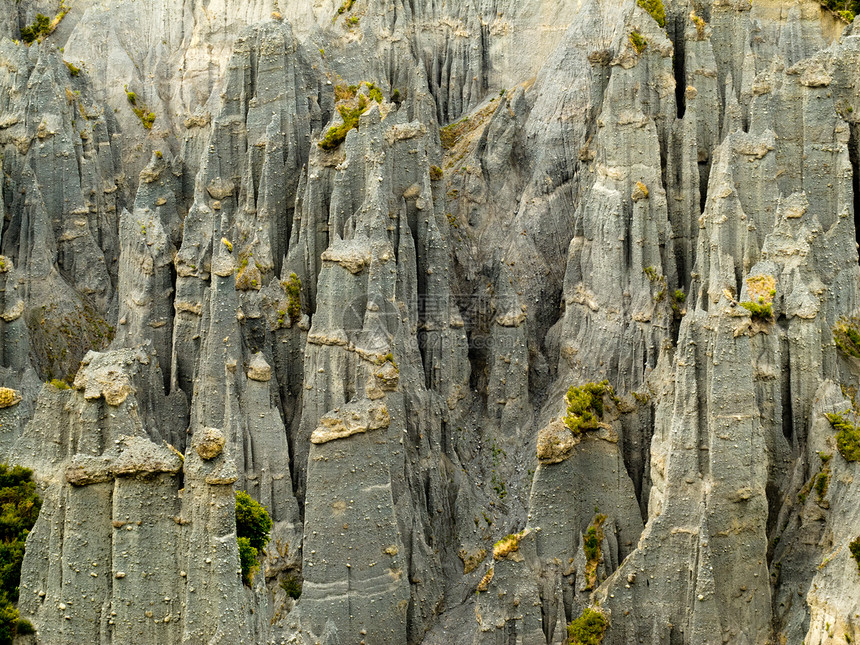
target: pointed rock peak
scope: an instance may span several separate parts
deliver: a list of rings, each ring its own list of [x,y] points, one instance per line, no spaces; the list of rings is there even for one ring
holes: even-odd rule
[[[247,375],[249,379],[261,382],[268,382],[271,378],[271,368],[263,356],[262,352],[258,352],[254,356],[248,367]]]

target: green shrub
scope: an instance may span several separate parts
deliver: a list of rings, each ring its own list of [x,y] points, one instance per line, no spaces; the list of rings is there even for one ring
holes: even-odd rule
[[[825,415],[828,420],[834,429],[838,431],[836,436],[837,446],[839,452],[845,460],[851,462],[860,461],[860,429],[846,418],[850,411],[846,411],[843,413],[834,413]]]
[[[572,621],[568,626],[569,645],[600,645],[603,639],[606,630],[608,626],[606,619],[601,612],[590,608],[586,608],[580,617]]]
[[[19,618],[17,625],[17,635],[27,635],[36,634],[35,630],[33,626],[28,620]]]
[[[5,464],[0,464],[0,589],[10,601],[16,601],[18,597],[18,587],[26,538],[36,521],[41,507],[41,500],[36,491],[35,485],[31,478],[33,471],[19,466],[10,467]]]
[[[830,473],[829,469],[825,468],[816,476],[814,487],[819,502],[823,501],[829,486],[830,478]]]
[[[583,548],[586,559],[585,575],[586,581],[586,589],[593,589],[597,583],[597,570],[600,560],[602,554],[601,547],[604,537],[603,525],[606,519],[606,515],[597,513],[583,536]]]
[[[243,537],[238,537],[237,540],[242,578],[244,584],[250,587],[253,581],[254,575],[259,568],[258,551],[250,543],[250,539]]]
[[[678,317],[682,315],[683,311],[683,306],[686,299],[686,295],[682,289],[676,289],[673,294],[671,303],[671,307],[675,316]]]
[[[294,324],[300,320],[302,311],[301,306],[301,281],[296,273],[291,273],[287,281],[284,282],[283,285],[288,297],[288,302],[287,309],[285,313],[288,314],[292,324]]]
[[[579,387],[570,387],[566,396],[567,404],[567,412],[563,420],[566,426],[577,436],[586,430],[595,429],[601,426],[601,421],[604,411],[604,404],[603,399],[604,395],[614,396],[614,393],[607,380],[599,383],[587,383]]]
[[[587,560],[591,561],[599,559],[601,552],[600,545],[602,541],[599,534],[599,529],[606,517],[600,514],[589,527],[583,536],[584,542],[584,550]]]
[[[431,181],[440,181],[443,177],[443,172],[440,167],[435,165],[431,165],[429,173]]]
[[[250,587],[254,575],[260,565],[258,558],[258,553],[265,553],[265,548],[269,540],[269,536],[272,526],[272,521],[265,507],[258,503],[244,491],[237,491],[235,511],[237,540],[243,583]]]
[[[760,298],[758,303],[748,301],[739,303],[741,306],[749,311],[753,320],[763,322],[772,322],[773,318],[772,305],[764,301],[764,299]]]
[[[666,20],[665,9],[662,0],[637,0],[637,5],[649,13],[661,28],[665,28]]]
[[[359,128],[359,117],[367,110],[367,101],[364,95],[360,95],[358,99],[358,104],[354,109],[344,105],[338,105],[337,108],[343,120],[342,124],[331,127],[325,136],[317,145],[322,149],[328,151],[332,151],[342,144],[350,130]]]
[[[860,573],[860,538],[859,536],[849,544],[849,549],[853,558],[857,562],[858,566],[858,573]]]
[[[65,381],[58,379],[53,379],[49,381],[52,386],[59,390],[69,390],[69,385]]]
[[[16,607],[4,596],[0,595],[0,645],[12,645],[16,634],[19,618],[19,613]]]
[[[156,116],[154,112],[149,111],[144,108],[139,108],[133,107],[132,109],[135,114],[140,120],[144,128],[148,130],[152,128],[154,123],[156,119]]]
[[[10,467],[6,464],[0,464],[0,644],[11,644],[16,634],[32,633],[32,626],[26,621],[19,621],[18,610],[11,604],[18,599],[20,578],[26,538],[36,521],[41,507],[41,500],[36,491],[31,470],[18,466]]]
[[[81,69],[68,61],[64,61],[65,64],[70,72],[71,76],[76,77],[80,74]]]
[[[265,547],[269,540],[269,536],[272,526],[272,521],[265,507],[259,503],[244,491],[236,491],[236,513],[237,535],[241,537],[247,537],[250,541],[250,545],[259,551],[264,551]]]
[[[287,594],[290,597],[297,600],[301,596],[302,584],[299,578],[295,575],[290,574],[280,582],[280,586]]]
[[[21,35],[22,39],[25,43],[29,44],[51,33],[51,19],[47,16],[41,13],[37,13],[33,24],[25,27],[21,29]]]
[[[374,100],[378,103],[382,103],[384,99],[381,89],[377,87],[374,83],[365,83],[368,88],[368,95],[370,99]]]
[[[860,319],[853,317],[851,318],[842,318],[837,322],[832,331],[835,344],[843,353],[851,357],[860,358]]]
[[[337,10],[337,12],[334,18],[336,21],[338,15],[351,11],[352,8],[356,0],[344,0],[344,1]]]
[[[819,4],[824,8],[829,10],[845,22],[851,23],[857,13],[860,13],[860,0],[819,0]]]
[[[637,54],[641,54],[647,47],[647,40],[643,37],[636,31],[632,31],[629,35],[629,41],[633,48]]]
[[[132,108],[132,110],[141,122],[145,129],[151,129],[156,119],[156,115],[146,105],[141,102],[139,103],[136,93],[127,89],[127,85],[125,88],[128,102]]]

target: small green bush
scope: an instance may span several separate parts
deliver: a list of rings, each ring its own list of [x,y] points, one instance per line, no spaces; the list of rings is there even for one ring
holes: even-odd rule
[[[851,23],[857,13],[860,13],[860,0],[819,0],[819,4],[824,8],[830,10],[834,14],[847,23]]]
[[[54,387],[59,390],[69,390],[69,385],[65,381],[58,379],[52,379],[49,383]]]
[[[17,623],[17,635],[30,635],[36,633],[35,629],[29,621],[25,619],[19,619]]]
[[[254,575],[260,565],[258,557],[258,553],[265,553],[265,548],[269,540],[269,536],[272,526],[272,521],[265,507],[258,503],[244,491],[237,491],[235,512],[237,540],[243,583],[250,587]]]
[[[0,645],[12,645],[15,638],[19,619],[19,613],[16,607],[4,596],[0,595]]]
[[[249,538],[251,546],[260,551],[264,551],[265,547],[269,540],[269,536],[272,526],[272,521],[265,507],[256,501],[246,491],[236,491],[236,514],[237,536]]]
[[[435,165],[431,165],[429,173],[431,181],[440,181],[443,177],[443,172],[440,167]]]
[[[763,322],[772,322],[773,318],[772,305],[760,298],[758,303],[749,301],[741,302],[740,305],[749,311],[753,320]]]
[[[80,74],[81,69],[68,61],[64,61],[65,64],[70,72],[71,76],[76,77]]]
[[[569,645],[599,645],[601,644],[608,625],[606,619],[601,612],[590,608],[586,608],[581,616],[571,622],[568,626]]]
[[[358,105],[354,108],[350,108],[344,105],[338,105],[337,108],[343,120],[342,124],[330,128],[325,136],[318,144],[320,148],[326,151],[331,151],[335,149],[343,143],[349,131],[354,128],[358,130],[360,117],[367,109],[367,101],[364,95],[360,95],[358,99]]]
[[[37,13],[33,24],[25,27],[21,29],[21,35],[22,39],[25,43],[29,44],[51,33],[51,18],[41,13]]]
[[[289,316],[291,323],[294,324],[300,320],[302,312],[301,303],[301,281],[296,273],[291,273],[287,281],[284,282],[283,285],[288,297],[288,303],[286,312]]]
[[[18,597],[18,588],[26,538],[36,521],[42,502],[36,491],[35,484],[32,480],[32,471],[18,466],[10,467],[5,464],[0,464],[0,589],[13,603]]]
[[[368,95],[370,99],[374,100],[378,103],[382,103],[384,99],[382,92],[374,83],[366,83],[368,90]]]
[[[139,103],[136,93],[127,89],[127,85],[125,88],[128,102],[132,108],[132,110],[141,122],[144,128],[148,130],[152,128],[157,116],[146,105],[141,102]]]
[[[336,21],[337,16],[346,12],[350,12],[355,2],[355,0],[345,0],[339,7],[335,16]]]
[[[586,430],[599,428],[604,411],[604,404],[603,399],[604,395],[614,396],[614,393],[607,380],[599,383],[587,383],[579,387],[570,387],[566,396],[567,404],[567,413],[563,420],[566,426],[577,436]]]
[[[251,544],[249,539],[244,537],[238,537],[237,540],[241,570],[243,583],[247,586],[252,586],[253,578],[259,568],[258,553],[256,549]]]
[[[600,545],[601,541],[598,534],[598,528],[594,522],[588,528],[586,532],[583,536],[584,542],[584,550],[587,560],[591,561],[599,559],[601,552]]]
[[[819,502],[823,501],[828,489],[830,480],[830,474],[829,469],[825,469],[816,476],[814,487]]]
[[[132,108],[134,113],[140,120],[144,128],[148,130],[152,128],[155,121],[156,117],[155,113],[142,108]]]
[[[666,20],[665,9],[662,0],[637,0],[637,5],[649,13],[661,28],[665,28]]]
[[[675,315],[680,316],[686,299],[686,295],[682,289],[675,290],[672,298],[671,307]]]
[[[586,589],[593,589],[597,584],[597,571],[602,554],[601,547],[604,537],[603,524],[607,518],[604,514],[597,513],[589,526],[583,536],[583,548],[586,559],[586,565],[585,569]]]
[[[11,604],[18,600],[21,569],[27,536],[34,525],[38,516],[42,502],[36,491],[31,470],[17,466],[10,467],[6,464],[0,464],[0,644],[11,643],[17,633],[25,634],[28,625],[27,621],[19,621],[18,610]]]
[[[826,414],[826,417],[834,429],[838,431],[836,437],[838,451],[846,461],[852,462],[856,461],[860,461],[860,429],[854,424],[850,422],[846,416],[851,412],[847,411],[843,413],[838,413]]]

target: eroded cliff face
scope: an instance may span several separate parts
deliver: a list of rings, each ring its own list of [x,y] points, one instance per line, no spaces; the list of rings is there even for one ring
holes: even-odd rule
[[[860,575],[848,545],[860,535],[855,469],[838,450],[829,414],[855,409],[860,363],[837,348],[831,330],[860,307],[856,226],[860,43],[852,28],[814,2],[667,4],[664,28],[633,2],[384,1],[162,2],[0,2],[0,222],[0,384],[19,393],[0,412],[1,457],[34,469],[46,503],[27,544],[19,607],[45,643],[273,643],[462,644],[566,643],[568,622],[597,607],[609,623],[603,643],[842,643],[860,639]],[[274,523],[263,569],[249,589],[239,575],[233,495],[241,488],[266,505]],[[602,416],[582,432],[566,422],[568,388],[606,381]],[[29,46],[14,41],[39,12],[52,16],[67,10],[51,35]],[[280,584],[301,580],[298,601]],[[770,305],[768,315],[741,304]]]

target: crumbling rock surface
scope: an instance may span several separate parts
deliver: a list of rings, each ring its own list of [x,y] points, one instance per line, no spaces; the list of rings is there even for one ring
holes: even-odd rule
[[[858,315],[860,284],[857,247],[860,35],[813,0],[666,4],[664,26],[632,1],[557,2],[382,0],[163,2],[0,0],[0,455],[34,470],[45,504],[27,543],[18,607],[42,643],[506,645],[567,642],[567,625],[591,607],[607,620],[603,644],[838,643],[860,640],[856,466],[831,420],[856,421],[860,362],[832,330]],[[267,508],[274,526],[250,588],[241,578],[234,511],[236,490],[245,490]],[[28,46],[18,40],[37,13],[61,17],[51,32]],[[606,381],[598,401],[564,397],[570,388]]]

